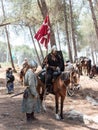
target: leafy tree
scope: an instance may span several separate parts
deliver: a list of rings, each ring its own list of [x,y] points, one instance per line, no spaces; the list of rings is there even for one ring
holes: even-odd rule
[[[29,47],[30,46],[24,45],[20,45],[22,46],[16,46],[14,47],[14,51],[16,55],[18,64],[19,64],[23,63],[21,62],[24,61],[24,58],[27,58],[29,61],[37,59],[37,58],[36,54],[34,49]],[[35,61],[39,62],[37,60]]]
[[[55,33],[55,37],[56,36],[58,35],[58,39],[57,37],[54,38],[57,38],[56,41],[59,42],[59,48],[63,47],[62,46],[66,47],[67,39],[67,33],[65,36],[65,27],[64,29],[66,19],[64,13],[64,5],[62,1],[58,0],[10,0],[6,1],[9,6],[10,7],[5,8],[6,19],[4,19],[4,21],[2,16],[0,16],[1,25],[5,26],[4,24],[13,26],[13,30],[15,30],[15,33],[18,34],[18,32],[22,30],[24,31],[27,26],[31,27],[33,30],[33,26],[37,30],[42,23],[43,21],[43,16],[41,11],[37,2],[39,1],[43,11],[43,13],[49,13],[51,24],[52,28]],[[89,40],[94,38],[95,39],[96,39],[94,27],[92,18],[91,11],[89,3],[91,0],[87,1],[83,0],[75,0],[77,1],[72,1],[72,9],[73,17],[72,21],[74,24],[74,33],[75,37],[76,45],[77,50],[80,51],[87,46],[91,47],[93,43],[94,43],[96,47],[93,48],[97,48],[96,43],[98,42],[92,40],[91,41]],[[69,0],[65,0],[66,4],[67,25],[68,30],[67,30],[69,37],[69,41],[72,46],[69,47],[72,48],[72,56],[73,54],[73,49],[71,31],[70,12],[69,10],[70,8]],[[96,18],[98,18],[98,4],[97,0],[93,0],[93,9],[95,13]],[[47,7],[47,9],[46,12],[44,6],[41,5],[44,3],[46,3]],[[27,31],[25,32],[30,38],[30,35]],[[1,31],[0,33],[2,33],[1,28],[0,32]],[[92,38],[91,38],[91,34],[92,34]],[[90,27],[87,26],[89,25]],[[18,24],[18,28],[17,26]],[[20,24],[20,28],[19,26]]]

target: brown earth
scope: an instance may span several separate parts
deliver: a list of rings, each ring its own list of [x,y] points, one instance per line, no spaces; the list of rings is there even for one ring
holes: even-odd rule
[[[21,110],[22,95],[16,96],[18,97],[11,98],[11,95],[9,95],[6,93],[5,80],[5,68],[0,68],[0,130],[98,130],[98,124],[94,123],[92,123],[84,124],[84,123],[77,120],[70,119],[66,118],[66,112],[73,110],[79,111],[79,112],[90,116],[98,114],[98,106],[92,105],[88,100],[87,102],[86,96],[89,96],[98,101],[98,81],[96,76],[94,79],[89,79],[89,77],[85,76],[81,76],[80,81],[80,83],[82,87],[78,92],[77,91],[73,97],[71,97],[67,96],[64,103],[64,119],[63,121],[59,121],[55,119],[55,107],[54,96],[50,94],[46,97],[45,103],[46,103],[47,110],[46,112],[42,112],[38,114],[36,114],[36,117],[39,119],[36,121],[32,122],[32,124],[27,124],[26,121],[25,114],[22,113]],[[22,87],[19,81],[19,74],[17,73],[15,73],[15,89],[14,94],[21,92],[25,89],[24,88],[23,85]],[[96,81],[95,79],[96,77]]]

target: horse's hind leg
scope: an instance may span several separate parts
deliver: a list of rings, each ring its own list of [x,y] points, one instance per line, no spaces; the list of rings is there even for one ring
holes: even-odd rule
[[[59,113],[59,98],[56,94],[55,97],[55,102],[56,114],[55,115],[57,120],[60,120],[60,117],[58,111]]]

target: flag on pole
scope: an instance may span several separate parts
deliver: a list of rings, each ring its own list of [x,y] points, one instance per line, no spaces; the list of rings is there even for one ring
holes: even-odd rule
[[[38,42],[42,44],[46,47],[44,48],[47,48],[50,38],[50,23],[49,16],[47,15],[41,27],[40,28],[34,36],[34,38],[38,41],[40,41]]]

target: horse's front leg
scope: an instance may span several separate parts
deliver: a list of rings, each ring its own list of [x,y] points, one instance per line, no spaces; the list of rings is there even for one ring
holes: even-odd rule
[[[45,113],[47,111],[45,102],[46,92],[46,91],[43,87],[42,89],[42,94],[40,94],[40,96],[42,104],[42,109]]]
[[[64,119],[63,114],[63,108],[65,96],[64,98],[62,95],[61,99],[61,103],[60,114],[60,118],[63,119]]]
[[[55,104],[56,114],[55,115],[57,120],[60,120],[59,111],[59,99],[58,95],[55,95]]]

